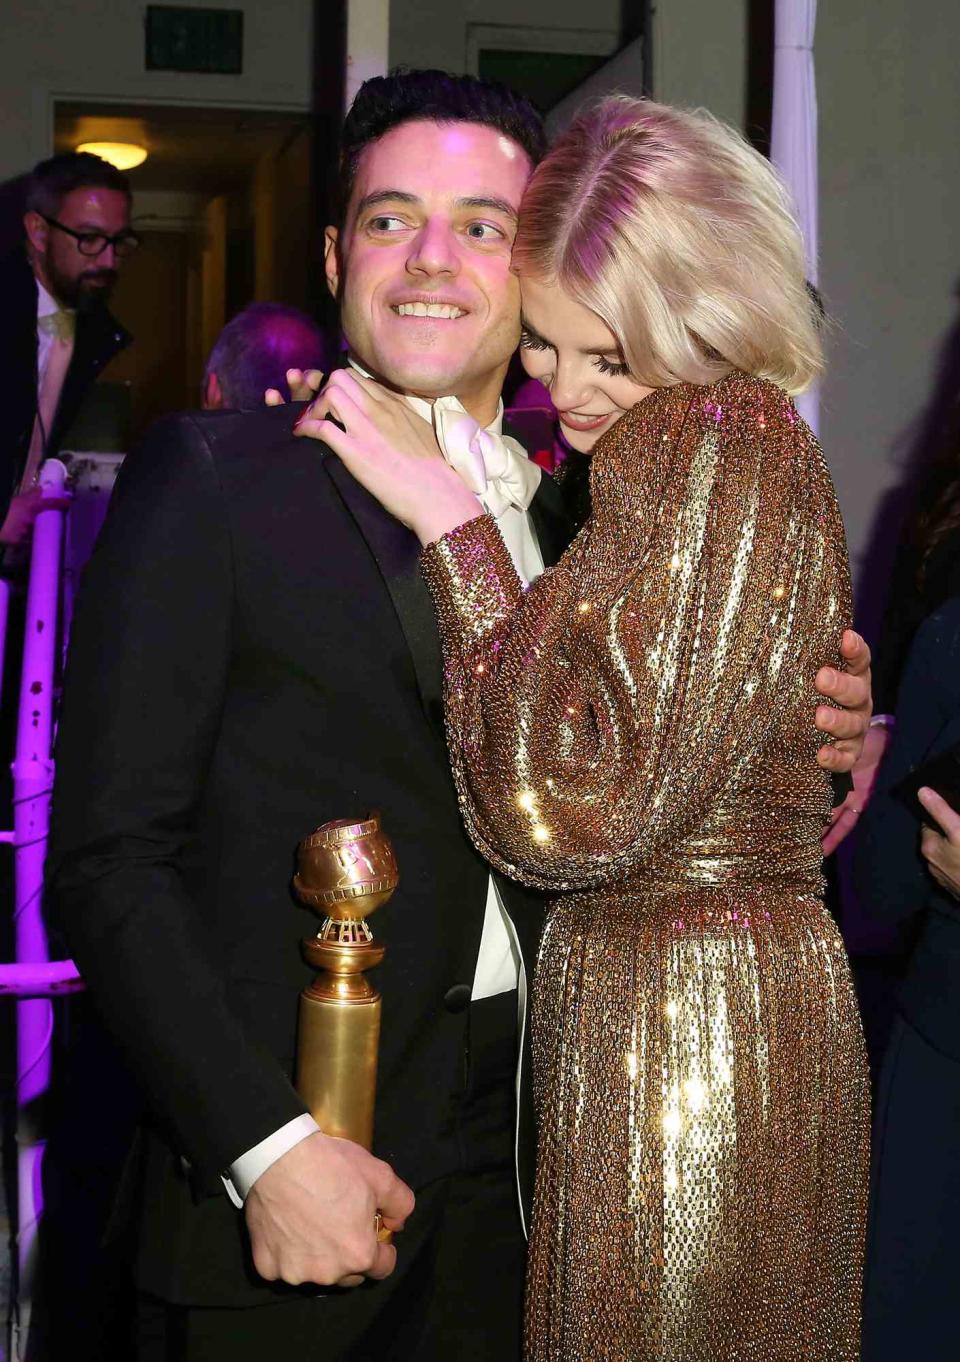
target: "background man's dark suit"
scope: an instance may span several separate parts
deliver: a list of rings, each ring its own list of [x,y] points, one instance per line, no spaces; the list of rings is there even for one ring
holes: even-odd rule
[[[956,1356],[960,1309],[957,1305],[956,1259],[960,1236],[960,904],[934,881],[920,853],[920,823],[890,791],[909,771],[931,757],[960,747],[960,596],[942,603],[917,630],[904,669],[897,706],[897,726],[863,821],[858,849],[858,889],[874,918],[900,930],[907,956],[896,999],[896,1010],[875,1100],[872,1185],[866,1259],[863,1362],[896,1362],[908,1355],[936,1361]]]
[[[0,296],[3,300],[3,317],[0,323],[0,363],[4,400],[0,407],[0,519],[4,513],[26,463],[37,406],[37,283],[23,247],[17,249],[0,262]],[[47,441],[47,453],[56,454],[78,411],[86,391],[113,356],[130,344],[131,338],[101,303],[78,312],[73,355],[60,397],[55,423]]]
[[[228,1203],[219,1178],[231,1161],[304,1110],[290,1083],[298,991],[310,977],[297,943],[317,926],[289,892],[296,842],[320,822],[379,808],[396,848],[402,882],[376,926],[388,949],[377,979],[385,997],[374,1151],[418,1192],[445,1177],[511,1159],[515,1128],[510,1083],[474,1084],[476,1036],[499,1001],[468,1005],[484,917],[488,871],[462,833],[442,732],[441,659],[431,603],[419,572],[419,546],[321,445],[289,436],[296,407],[243,415],[213,413],[164,421],[122,470],[110,515],[87,574],[75,621],[59,740],[49,874],[69,947],[144,1085],[156,1122],[141,1138],[134,1193],[142,1208],[138,1284],[168,1301],[226,1306],[256,1303],[284,1292],[264,1285],[247,1261],[241,1215]],[[530,513],[547,564],[565,547],[566,529],[555,487],[546,479]],[[510,885],[504,891],[530,969],[540,925],[541,901]],[[533,1149],[520,1139],[522,1177],[528,1192]],[[478,1238],[498,1229],[476,1223]]]

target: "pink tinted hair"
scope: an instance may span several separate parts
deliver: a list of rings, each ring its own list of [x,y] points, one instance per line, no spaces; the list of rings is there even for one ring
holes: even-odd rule
[[[598,314],[616,335],[635,380],[656,387],[682,382],[709,383],[735,368],[773,381],[792,394],[804,390],[823,366],[816,305],[806,285],[803,246],[785,188],[768,162],[737,133],[703,111],[685,111],[643,100],[615,95],[578,117],[536,170],[524,198],[513,260],[515,269],[556,285]]]

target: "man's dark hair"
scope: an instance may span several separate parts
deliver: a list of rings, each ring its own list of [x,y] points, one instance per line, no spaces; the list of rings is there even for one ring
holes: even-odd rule
[[[48,217],[57,217],[65,194],[79,188],[102,188],[118,191],[131,200],[131,191],[127,177],[115,167],[98,156],[83,151],[59,154],[37,164],[29,176],[26,192],[26,209]]]
[[[223,328],[207,360],[204,378],[216,372],[225,406],[242,410],[262,407],[266,388],[276,388],[289,401],[290,395],[285,375],[289,368],[330,370],[331,349],[317,324],[305,313],[294,307],[268,303],[255,303],[244,308]]]
[[[501,83],[466,75],[453,75],[437,70],[400,70],[366,81],[359,90],[346,117],[341,138],[341,221],[349,204],[360,156],[366,147],[396,127],[411,121],[434,121],[440,123],[468,122],[491,128],[521,146],[535,166],[546,152],[546,138],[541,117],[526,98]]]

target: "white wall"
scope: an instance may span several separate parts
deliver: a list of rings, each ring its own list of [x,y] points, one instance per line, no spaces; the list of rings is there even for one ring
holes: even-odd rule
[[[718,116],[741,128],[745,120],[747,67],[746,54],[748,0],[659,0],[655,7],[653,59],[655,97],[664,102],[689,107],[705,107]]]
[[[0,181],[21,173],[53,150],[53,102],[58,98],[126,102],[177,102],[194,105],[213,104],[300,110],[310,107],[310,64],[311,0],[202,0],[207,7],[244,9],[244,72],[237,76],[145,71],[144,4],[128,0],[2,0],[0,12]]]
[[[897,459],[906,451],[931,391],[942,343],[957,314],[957,282],[960,277],[960,89],[955,56],[960,45],[960,6],[925,2],[904,7],[899,0],[834,0],[821,4],[816,43],[820,128],[822,286],[828,308],[839,324],[823,395],[822,436],[843,506],[855,569],[859,562],[881,495],[898,477]]]
[[[586,8],[580,0],[392,0],[390,22],[390,65],[400,64],[415,67],[435,67],[455,72],[465,72],[468,26],[472,24],[487,26],[515,26],[522,29],[620,32],[620,0],[595,0]]]

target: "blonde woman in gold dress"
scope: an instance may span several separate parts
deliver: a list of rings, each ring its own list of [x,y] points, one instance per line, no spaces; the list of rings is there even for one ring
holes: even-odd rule
[[[464,815],[475,845],[498,870],[553,895],[537,969],[532,1023],[539,1132],[537,1188],[528,1273],[526,1354],[530,1362],[836,1362],[857,1357],[868,1130],[868,1086],[859,1018],[842,942],[822,903],[820,838],[831,804],[828,778],[817,762],[815,674],[823,664],[837,665],[851,606],[843,527],[823,455],[790,399],[816,376],[822,359],[798,234],[773,171],[740,137],[707,116],[616,98],[580,118],[535,173],[524,200],[514,255],[524,309],[523,363],[550,388],[569,443],[592,456],[592,515],[558,565],[524,591],[497,527],[425,441],[404,453],[399,400],[347,378],[380,438],[364,442],[327,424],[323,433],[359,479],[420,535],[445,647],[449,744]]]

